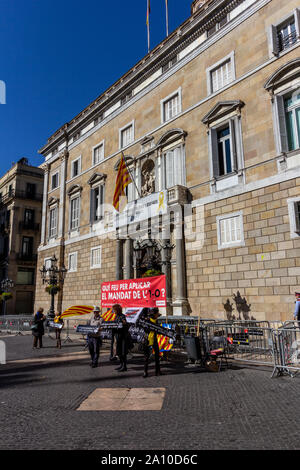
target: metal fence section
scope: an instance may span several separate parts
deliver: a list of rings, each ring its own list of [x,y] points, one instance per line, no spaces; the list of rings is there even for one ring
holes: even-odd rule
[[[293,377],[299,372],[300,368],[300,330],[298,327],[286,328],[285,327],[277,330],[273,330],[272,334],[273,338],[273,346],[274,368],[272,378],[277,372],[277,376],[287,374],[292,377]]]
[[[31,331],[31,327],[33,323],[33,315],[27,316],[17,316],[6,316],[0,317],[0,333],[5,334],[10,334],[21,335],[27,331]]]

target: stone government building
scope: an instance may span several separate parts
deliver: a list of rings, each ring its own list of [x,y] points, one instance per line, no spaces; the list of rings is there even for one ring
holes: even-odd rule
[[[40,151],[45,158],[45,170],[41,242],[38,252],[38,267],[42,266],[54,254],[69,269],[64,285],[57,298],[59,310],[78,304],[100,304],[100,284],[104,281],[140,276],[146,271],[148,253],[155,254],[155,265],[167,275],[168,312],[177,315],[201,313],[203,317],[225,317],[224,305],[238,290],[251,306],[250,316],[263,320],[292,318],[294,303],[293,293],[300,288],[300,11],[297,0],[207,0],[193,2],[191,16],[161,43],[85,109],[51,136]],[[131,184],[127,191],[129,206],[139,208],[138,216],[131,218],[120,215],[121,226],[117,238],[114,223],[106,205],[112,203],[121,150],[137,186]],[[160,209],[162,201],[180,216],[183,206],[189,203],[193,210],[193,225],[186,224],[183,239],[177,238],[178,219],[172,221],[170,232],[147,248],[148,214],[145,208],[153,207],[153,219],[157,227],[165,214]],[[35,308],[49,306],[49,299],[38,275]],[[129,231],[135,238],[140,237],[140,251],[135,250],[137,241],[127,236]],[[191,230],[196,231],[196,238],[189,237]]]

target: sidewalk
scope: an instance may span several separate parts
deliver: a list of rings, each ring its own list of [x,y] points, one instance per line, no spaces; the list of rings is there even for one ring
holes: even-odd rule
[[[300,379],[286,377],[271,379],[269,369],[238,367],[217,373],[207,372],[180,364],[162,363],[163,376],[155,378],[152,362],[149,379],[143,379],[143,358],[137,355],[129,361],[127,373],[118,373],[115,369],[116,365],[108,360],[107,351],[100,353],[100,368],[90,369],[88,352],[83,350],[82,345],[66,343],[61,350],[56,350],[54,341],[44,336],[45,349],[31,351],[32,338],[27,336],[5,338],[8,355],[8,364],[0,367],[0,410],[2,435],[6,437],[0,442],[0,449],[97,449],[112,450],[116,449],[171,450],[240,449],[299,449],[300,411],[297,405],[300,389]],[[159,395],[161,402],[157,410],[140,411],[137,400],[153,399],[155,392]],[[86,411],[104,404],[109,403],[111,411]],[[124,411],[130,402],[135,404],[136,409]]]

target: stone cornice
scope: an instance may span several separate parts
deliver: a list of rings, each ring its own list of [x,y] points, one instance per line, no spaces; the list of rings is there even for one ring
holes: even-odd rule
[[[224,14],[229,12],[245,0],[217,0],[208,5],[206,9],[197,11],[137,64],[124,75],[105,92],[68,123],[63,126],[48,139],[48,143],[40,149],[39,153],[44,154],[50,151],[53,147],[57,145],[90,122],[107,108],[119,100],[124,92],[137,86],[161,67],[163,63],[186,47],[196,39],[207,29],[212,26],[224,16]]]

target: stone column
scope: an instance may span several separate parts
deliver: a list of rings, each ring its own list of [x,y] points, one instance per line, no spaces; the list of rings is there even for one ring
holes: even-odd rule
[[[43,195],[42,214],[41,235],[41,245],[45,245],[46,243],[46,230],[47,210],[47,205],[48,189],[49,175],[50,167],[47,163],[43,166],[44,172],[44,182]]]
[[[123,264],[123,240],[121,239],[117,239],[116,242],[116,280],[119,280],[123,279],[123,274],[122,270]]]
[[[171,280],[171,265],[170,261],[171,257],[167,256],[167,252],[165,248],[164,247],[165,244],[170,243],[170,240],[163,240],[162,244],[163,244],[162,250],[161,251],[162,271],[166,276],[166,288],[167,312],[165,312],[169,315],[172,315],[172,299]]]
[[[68,158],[69,154],[67,149],[65,149],[60,156],[61,165],[60,178],[60,195],[59,212],[58,217],[59,221],[58,230],[58,238],[64,238],[65,232],[65,207],[66,185],[66,173]]]
[[[185,250],[185,246],[183,224],[182,220],[177,223],[175,235],[176,251],[176,265],[177,287],[176,298],[173,304],[173,315],[186,315],[189,313],[187,296],[186,281],[186,271]]]
[[[123,268],[124,272],[124,279],[128,279],[132,278],[132,267],[133,261],[132,250],[133,252],[132,244],[132,240],[129,238],[127,238],[125,242],[125,264]]]

